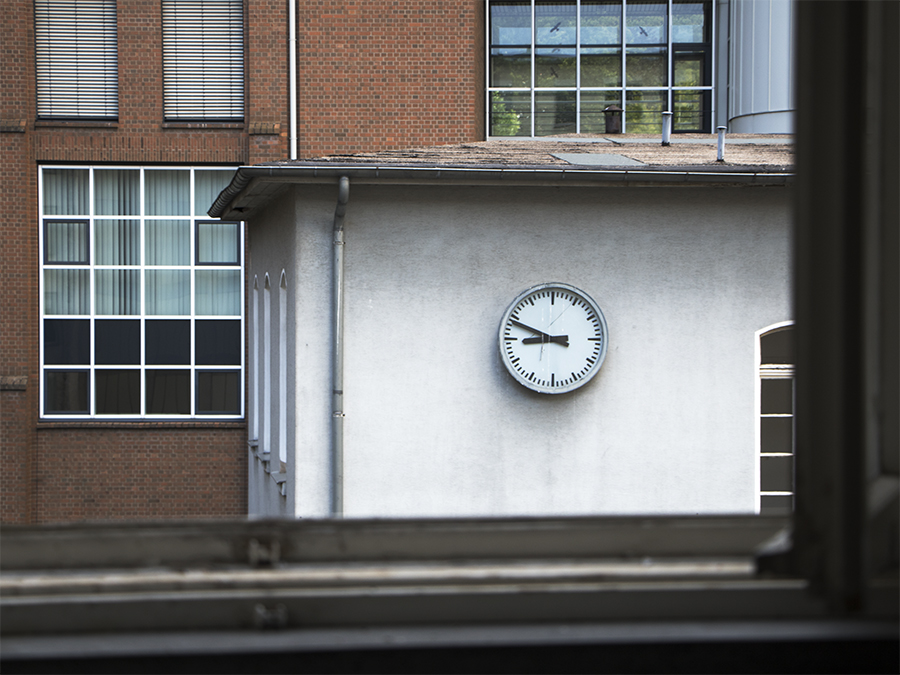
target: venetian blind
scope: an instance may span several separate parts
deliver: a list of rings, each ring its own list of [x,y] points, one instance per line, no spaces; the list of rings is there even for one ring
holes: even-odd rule
[[[244,63],[243,0],[162,0],[163,18],[164,115],[167,120],[243,120],[244,111]]]
[[[116,0],[34,0],[37,95],[38,116],[44,118],[118,118],[118,90],[116,8]]]

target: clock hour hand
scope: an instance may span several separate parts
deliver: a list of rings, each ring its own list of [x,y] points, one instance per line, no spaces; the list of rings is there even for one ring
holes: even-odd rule
[[[543,335],[539,337],[522,338],[522,344],[555,343],[560,344],[565,347],[568,347],[568,335],[561,335],[555,336],[547,335]]]

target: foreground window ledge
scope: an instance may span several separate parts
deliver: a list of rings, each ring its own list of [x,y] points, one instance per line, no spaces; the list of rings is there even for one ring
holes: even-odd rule
[[[65,120],[43,119],[39,119],[34,122],[35,128],[102,128],[117,129],[119,125],[118,120],[91,120],[75,119]]]
[[[88,429],[101,429],[118,428],[122,429],[149,428],[159,429],[163,428],[240,429],[245,429],[247,425],[244,420],[195,419],[191,420],[161,420],[145,419],[123,420],[78,420],[74,419],[58,420],[45,420],[39,421],[35,428],[39,431],[79,428]]]
[[[186,122],[173,121],[171,122],[163,122],[159,128],[164,129],[217,130],[227,129],[243,130],[246,125],[242,122],[214,122],[200,121]]]

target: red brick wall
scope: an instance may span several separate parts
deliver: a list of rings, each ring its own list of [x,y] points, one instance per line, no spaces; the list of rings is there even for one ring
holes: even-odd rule
[[[321,0],[299,3],[298,59],[299,157],[313,157],[329,154],[474,141],[484,139],[484,0]]]

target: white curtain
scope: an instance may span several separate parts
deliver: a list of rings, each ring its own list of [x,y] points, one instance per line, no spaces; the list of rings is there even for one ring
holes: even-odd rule
[[[86,168],[81,170],[63,169],[45,169],[43,173],[43,191],[44,215],[89,215],[89,199],[88,195],[89,181],[89,172]]]
[[[80,315],[89,314],[90,310],[89,281],[89,269],[44,269],[44,315]]]
[[[241,274],[240,269],[234,270],[197,270],[195,279],[196,285],[196,291],[195,313],[199,315],[226,315],[235,316],[240,315],[241,308],[240,304]]]
[[[230,182],[233,175],[233,171],[217,170],[196,170],[194,181],[195,196],[194,201],[194,215],[205,216],[219,194]]]
[[[50,264],[59,263],[88,263],[88,221],[75,221],[69,222],[51,221],[47,223],[45,247],[46,253],[46,262]]]
[[[226,222],[200,222],[198,226],[197,244],[198,252],[198,263],[238,264],[239,260],[238,246],[239,238],[239,224]]]
[[[145,313],[149,315],[190,315],[190,270],[146,270],[145,275],[146,296],[145,301]]]
[[[163,215],[182,216],[190,214],[190,170],[145,170],[145,214],[150,215]]]
[[[94,171],[94,192],[95,214],[100,215],[140,215],[140,172],[136,170],[127,170],[99,169]]]
[[[132,269],[102,269],[95,271],[95,314],[102,315],[134,315],[140,313],[140,271]]]
[[[136,220],[95,220],[94,246],[95,252],[94,262],[98,265],[140,265],[140,221]]]
[[[145,225],[146,249],[146,265],[190,265],[190,220],[146,220]]]

